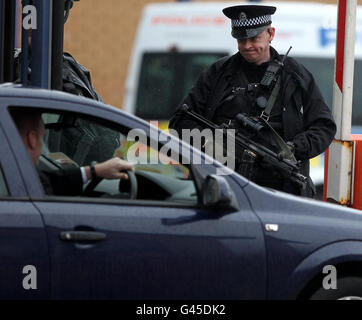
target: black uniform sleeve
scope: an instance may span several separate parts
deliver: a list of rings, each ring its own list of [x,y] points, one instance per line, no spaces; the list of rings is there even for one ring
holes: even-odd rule
[[[329,146],[333,139],[336,132],[336,125],[334,121],[330,110],[326,104],[318,87],[310,73],[304,69],[304,72],[308,72],[309,76],[308,87],[303,91],[302,105],[296,107],[300,108],[299,112],[303,118],[304,128],[305,130],[294,137],[293,142],[295,145],[295,155],[298,160],[304,160],[312,158],[324,152]]]

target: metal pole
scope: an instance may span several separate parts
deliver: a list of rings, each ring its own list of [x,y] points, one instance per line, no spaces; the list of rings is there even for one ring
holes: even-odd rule
[[[352,184],[353,176],[353,141],[351,141],[351,129],[352,109],[353,87],[354,59],[354,46],[355,38],[356,18],[357,0],[339,0],[338,5],[338,21],[335,68],[335,78],[333,96],[333,115],[337,125],[337,130],[336,135],[329,149],[328,160],[328,171],[326,199],[332,201],[346,205],[353,205],[353,188]]]
[[[38,23],[37,28],[32,31],[32,45],[31,49],[32,53],[31,66],[31,82],[32,86],[37,86],[43,88],[50,89],[51,77],[51,48],[52,26],[52,8],[53,0],[34,0],[34,4],[37,9]]]
[[[5,24],[4,33],[4,43],[3,47],[4,53],[4,82],[10,82],[14,81],[14,54],[15,32],[15,13],[16,5],[14,1],[5,1],[5,17],[4,26]]]
[[[0,83],[4,82],[4,22],[5,0],[0,0]]]
[[[52,12],[53,16],[52,25],[52,46],[51,69],[51,89],[58,90],[62,91],[63,87],[63,79],[62,75],[63,71],[63,49],[64,27],[64,1],[53,1],[53,8]]]
[[[27,29],[22,25],[22,42],[21,46],[22,50],[21,55],[21,62],[20,60],[21,68],[21,81],[23,86],[27,86],[28,84],[29,63],[29,47],[28,42],[29,30]],[[28,5],[29,5],[30,1],[31,0],[22,0],[23,8]],[[23,22],[25,17],[24,13],[23,12],[22,19]]]
[[[336,52],[335,77],[333,97],[333,115],[337,125],[337,132],[335,138],[341,140],[349,140],[351,132],[352,107],[353,91],[354,61],[355,34],[356,24],[356,16],[357,0],[340,0],[339,3],[338,22]]]

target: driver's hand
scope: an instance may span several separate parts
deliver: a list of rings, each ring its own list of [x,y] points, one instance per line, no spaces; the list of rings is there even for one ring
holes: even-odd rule
[[[108,160],[104,162],[96,164],[95,167],[96,175],[106,179],[128,179],[128,175],[124,172],[120,172],[123,171],[129,170],[134,172],[135,171],[133,165],[128,162],[117,157]]]

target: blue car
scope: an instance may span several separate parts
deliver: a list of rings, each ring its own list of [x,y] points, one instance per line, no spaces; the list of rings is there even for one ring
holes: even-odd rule
[[[104,104],[80,97],[60,92],[1,85],[0,93],[0,299],[285,299],[357,299],[362,297],[362,216],[360,211],[290,195],[258,186],[184,143],[136,117]],[[103,138],[115,137],[116,153],[134,163],[136,170],[126,186],[122,181],[106,180],[85,184],[83,194],[77,196],[45,195],[37,170],[59,171],[68,166],[77,167],[95,159],[101,162],[105,143],[93,134],[93,144],[86,144],[87,129],[95,126],[104,132]],[[46,127],[43,151],[37,168],[33,165],[11,116],[13,110],[30,110],[41,113]],[[182,152],[182,162],[172,156]],[[69,141],[71,134],[81,138]]]

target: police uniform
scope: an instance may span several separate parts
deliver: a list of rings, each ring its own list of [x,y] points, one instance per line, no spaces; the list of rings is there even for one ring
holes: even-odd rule
[[[102,162],[113,157],[115,149],[120,146],[119,133],[103,126],[98,125],[82,119],[77,119],[74,128],[63,129],[63,135],[61,138],[60,151],[68,155],[72,155],[72,159],[81,166],[89,165],[93,161]],[[76,61],[70,54],[65,52],[63,55],[63,91],[78,95],[84,96],[91,99],[103,102],[101,98],[93,87],[91,81],[90,72],[83,66]],[[65,121],[71,121],[70,118]]]
[[[170,128],[177,130],[181,137],[181,129],[202,128],[199,124],[183,115],[180,107],[186,103],[194,111],[218,124],[225,123],[235,118],[237,113],[244,113],[250,116],[260,116],[266,105],[259,101],[268,101],[277,79],[280,78],[280,87],[268,121],[283,139],[293,144],[296,159],[301,161],[301,173],[308,177],[308,189],[302,192],[297,186],[279,176],[277,172],[258,166],[253,181],[261,185],[295,194],[307,196],[314,196],[314,187],[309,175],[309,160],[323,152],[330,144],[335,134],[336,127],[330,111],[323,98],[310,72],[293,58],[287,57],[271,85],[267,86],[259,85],[269,65],[274,61],[282,61],[283,57],[272,47],[270,47],[270,61],[257,65],[246,61],[239,52],[230,57],[223,57],[201,73],[199,78],[170,121]],[[228,7],[223,10],[224,14],[231,19],[232,27],[232,37],[242,39],[254,37],[264,31],[271,22],[271,15],[275,12],[276,7],[250,5]],[[260,143],[272,148],[272,141],[268,140],[268,136],[264,136]]]

